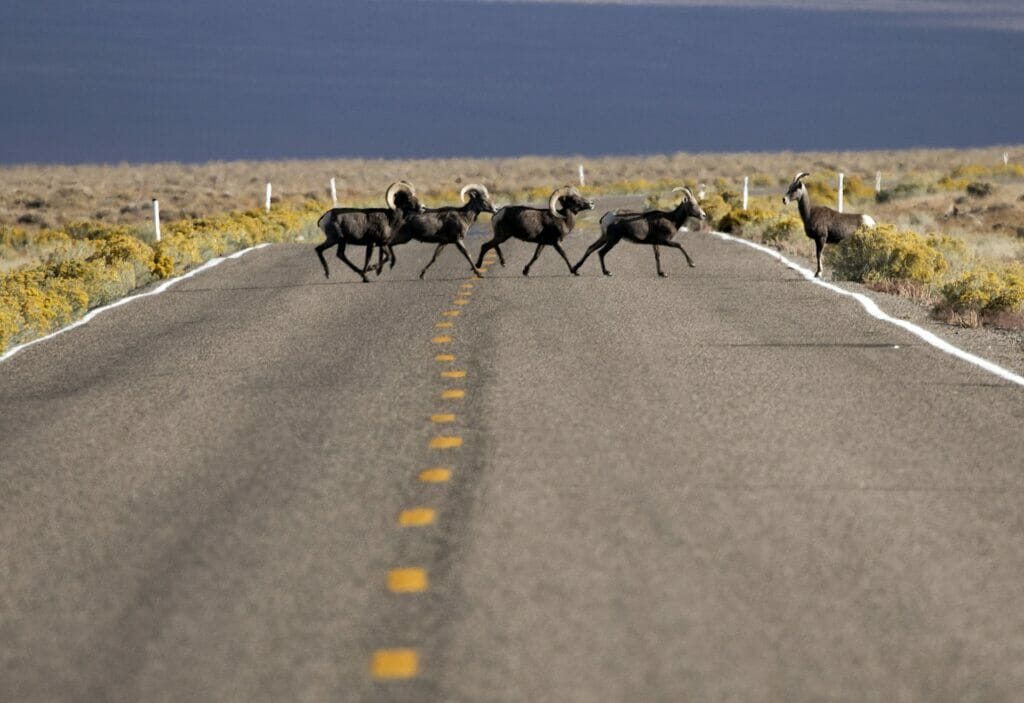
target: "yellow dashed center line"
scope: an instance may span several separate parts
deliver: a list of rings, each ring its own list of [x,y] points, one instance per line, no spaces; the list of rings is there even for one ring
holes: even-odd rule
[[[441,483],[448,482],[451,477],[451,470],[446,468],[436,467],[424,470],[419,475],[419,481],[427,483]]]
[[[390,591],[396,593],[410,593],[421,592],[427,589],[428,585],[428,578],[425,570],[417,567],[410,567],[390,570],[387,575],[387,586]]]
[[[449,436],[439,436],[431,440],[429,444],[429,448],[434,449],[444,449],[457,448],[462,446],[463,441],[461,437]]]
[[[419,652],[411,647],[374,650],[370,664],[370,676],[379,680],[397,680],[414,678],[420,674]],[[429,581],[426,569],[419,567],[404,567],[388,570],[386,576],[387,589],[395,594],[418,593],[428,590]],[[435,323],[435,329],[452,329],[455,323],[449,319],[458,317],[461,313],[460,307],[469,304],[474,285],[471,281],[460,284],[457,296],[452,302],[451,307],[441,313],[443,318],[450,318]],[[437,514],[435,508],[413,507],[401,511],[397,520],[401,527],[422,527],[436,524]],[[419,471],[418,478],[420,482],[438,484],[451,481],[452,469],[441,465]],[[461,436],[439,435],[430,440],[429,449],[451,449],[461,447],[464,441]],[[435,413],[430,416],[431,422],[437,424],[450,424],[456,421],[455,413]],[[461,389],[446,389],[441,392],[441,399],[461,399],[465,397],[465,391]],[[439,372],[443,379],[464,379],[467,375],[465,370],[447,370]],[[439,334],[431,338],[431,343],[439,345],[451,344],[454,340],[450,334]],[[456,355],[448,353],[434,354],[434,361],[441,363],[452,363],[456,361]],[[486,272],[488,266],[494,263],[493,255],[484,259],[486,265],[480,268],[481,273]]]
[[[404,527],[423,526],[434,524],[436,517],[435,510],[428,508],[412,508],[402,511],[399,517],[399,524]]]
[[[413,649],[384,649],[374,652],[371,662],[371,676],[378,679],[406,679],[414,677],[418,674],[419,669],[418,652]]]

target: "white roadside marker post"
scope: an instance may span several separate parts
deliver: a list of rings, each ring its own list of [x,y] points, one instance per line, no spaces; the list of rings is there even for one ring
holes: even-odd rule
[[[578,168],[579,174],[579,182],[581,187],[585,187],[585,179],[584,168],[581,163]]]
[[[269,213],[271,209],[272,186],[269,181],[266,185],[266,194],[265,207],[267,212]]]
[[[155,239],[156,243],[161,241],[160,217],[159,210],[159,202],[155,197],[153,200],[152,198]]]
[[[338,202],[337,197],[336,182],[334,176],[330,180],[330,187],[333,204],[334,207],[336,207]]]
[[[838,173],[838,180],[837,205],[838,212],[843,213],[844,193],[844,173]]]
[[[1009,159],[1009,155],[1008,152],[1004,152],[1003,155],[1003,160],[1004,166],[1009,164],[1008,163]]]
[[[882,174],[880,170],[877,170],[875,178],[875,188],[876,194],[881,192],[882,180]]]
[[[744,176],[743,187],[742,208],[744,212],[748,209],[749,189],[749,177]]]

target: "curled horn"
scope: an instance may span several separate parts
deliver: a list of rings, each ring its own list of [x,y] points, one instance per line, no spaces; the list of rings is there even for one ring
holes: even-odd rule
[[[800,172],[795,176],[794,181],[795,182],[801,181],[804,177],[807,177],[811,175],[809,172]]]
[[[579,192],[574,188],[570,186],[563,186],[563,187],[556,189],[549,198],[549,211],[556,217],[561,218],[565,217],[559,213],[557,208],[559,199],[562,197],[570,195],[579,195]]]
[[[681,191],[693,202],[697,202],[697,198],[695,198],[691,190],[687,187],[677,187],[672,189],[672,192],[676,192]]]
[[[462,202],[465,203],[467,194],[470,190],[476,190],[482,194],[485,199],[490,199],[489,193],[486,188],[486,187],[480,184],[471,183],[463,187],[460,192],[460,197]]]
[[[403,180],[391,184],[387,190],[385,197],[388,208],[394,210],[396,206],[394,200],[396,195],[399,190],[403,190],[407,192],[412,196],[415,196],[415,189],[411,184]]]

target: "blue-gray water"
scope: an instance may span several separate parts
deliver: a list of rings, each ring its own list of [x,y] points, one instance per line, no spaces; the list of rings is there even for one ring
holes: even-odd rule
[[[427,0],[237,1],[177,0],[167,3],[121,1],[5,0],[0,16],[0,163],[44,162],[189,161],[247,158],[492,156],[527,154],[621,154],[690,151],[845,149],[985,145],[1024,142],[1024,33],[934,26],[914,15],[648,6],[474,3]]]

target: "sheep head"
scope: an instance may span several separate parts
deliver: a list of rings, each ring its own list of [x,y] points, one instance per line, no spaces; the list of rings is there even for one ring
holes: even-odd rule
[[[594,205],[593,201],[584,198],[580,192],[575,188],[571,186],[563,186],[553,192],[549,199],[549,211],[557,218],[564,219],[565,215],[559,210],[566,211],[570,211],[575,214],[583,210],[593,209]]]
[[[672,192],[684,192],[684,199],[681,204],[687,216],[703,220],[707,220],[707,214],[699,205],[697,200],[690,189],[686,187],[675,187]]]
[[[783,204],[785,205],[792,201],[798,200],[807,193],[806,188],[803,182],[804,178],[812,175],[807,172],[800,172],[795,177],[783,198]]]
[[[460,197],[463,203],[471,202],[478,211],[482,212],[495,213],[496,211],[486,187],[480,184],[469,184],[462,188],[460,192]]]
[[[424,208],[417,199],[414,187],[408,182],[403,180],[391,184],[385,193],[385,198],[388,208],[392,210],[400,209],[406,212],[422,212]]]

